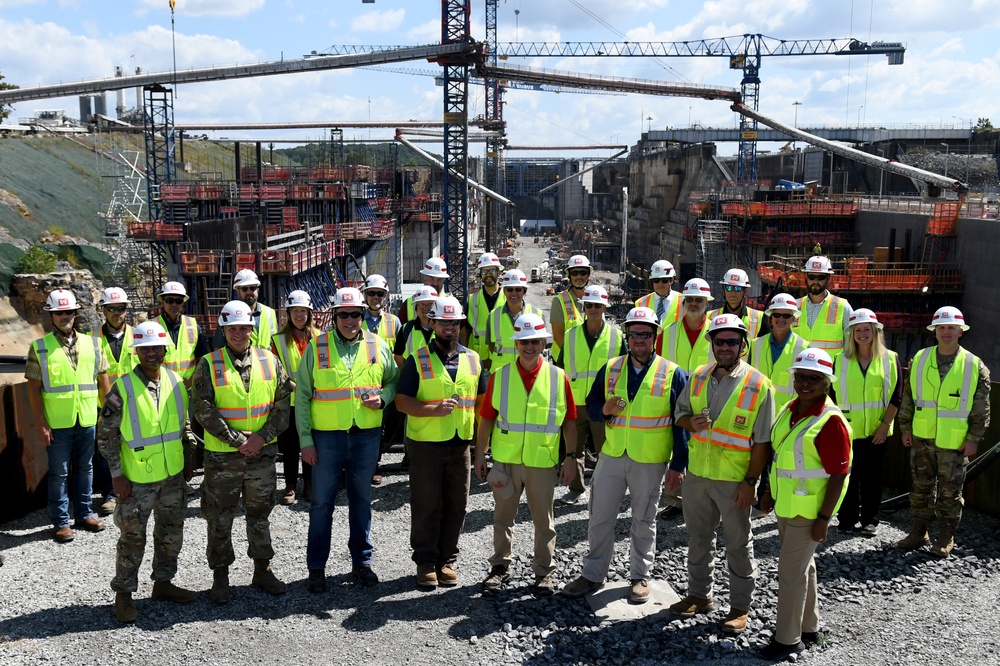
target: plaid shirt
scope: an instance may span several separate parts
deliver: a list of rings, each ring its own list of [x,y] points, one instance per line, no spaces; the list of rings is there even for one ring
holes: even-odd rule
[[[65,352],[71,365],[75,371],[78,358],[78,341],[83,334],[75,332],[72,339],[56,329],[52,332]],[[24,376],[28,380],[42,381],[42,370],[34,350],[34,346],[30,346],[28,351]],[[100,353],[97,370],[97,374],[106,374],[110,367],[109,363],[102,349]]]

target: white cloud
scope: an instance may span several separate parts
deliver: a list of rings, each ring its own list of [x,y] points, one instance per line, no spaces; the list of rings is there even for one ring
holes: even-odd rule
[[[401,25],[405,17],[406,9],[397,9],[399,10],[373,11],[357,16],[351,23],[351,29],[360,32],[386,32],[393,31]]]
[[[432,20],[424,23],[409,30],[406,34],[408,43],[421,44],[440,43],[441,28],[441,24],[440,20]]]
[[[949,53],[960,53],[964,51],[964,44],[962,38],[958,37],[952,37],[935,49],[930,54],[931,57],[939,57]]]
[[[196,16],[245,17],[262,8],[267,0],[176,0],[176,11],[177,15]],[[170,11],[167,0],[139,0],[145,8]]]

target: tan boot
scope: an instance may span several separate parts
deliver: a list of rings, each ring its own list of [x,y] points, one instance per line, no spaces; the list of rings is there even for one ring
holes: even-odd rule
[[[170,581],[155,581],[153,586],[151,598],[157,600],[165,600],[180,603],[187,603],[192,601],[198,596],[196,592],[178,587]]]
[[[252,580],[252,585],[266,592],[271,595],[276,596],[285,593],[287,585],[278,579],[276,577],[271,569],[269,560],[258,559],[254,560],[255,568]]]
[[[927,531],[927,521],[917,519],[914,523],[914,525],[907,537],[897,542],[895,546],[902,549],[909,550],[917,549],[930,544],[930,540]]]
[[[213,585],[210,592],[210,598],[214,603],[221,604],[228,603],[231,599],[231,592],[228,575],[228,567],[222,567],[213,571]]]
[[[934,546],[930,549],[930,553],[935,556],[941,558],[948,558],[954,547],[954,537],[955,524],[950,522],[942,522],[938,536]]]
[[[117,592],[114,605],[116,618],[120,623],[130,623],[136,620],[138,613],[132,599],[131,593],[127,592]]]

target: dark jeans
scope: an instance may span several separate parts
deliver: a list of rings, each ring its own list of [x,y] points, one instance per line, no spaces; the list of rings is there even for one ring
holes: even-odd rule
[[[853,524],[859,522],[863,525],[878,525],[878,513],[882,497],[883,462],[887,444],[874,445],[871,438],[853,440],[853,457],[847,491],[838,513],[838,517],[841,523]]]
[[[297,485],[299,473],[300,443],[295,423],[295,408],[291,407],[289,418],[289,427],[277,437],[277,445],[283,459],[283,471],[285,482],[285,487],[295,489]],[[310,483],[312,476],[312,467],[306,463],[302,461],[302,476],[305,481]]]
[[[70,476],[72,476],[72,502],[76,521],[81,521],[93,516],[91,501],[94,447],[95,443],[95,426],[84,427],[76,425],[72,427],[52,429],[52,441],[46,449],[48,461],[48,499],[49,515],[53,526],[57,529],[70,525]]]
[[[432,566],[438,568],[456,563],[459,552],[458,541],[464,526],[470,483],[471,457],[469,440],[457,445],[419,442],[407,439],[406,446],[410,463],[410,495],[412,560],[419,566]]]
[[[95,444],[95,451],[93,461],[93,492],[99,494],[106,500],[115,498],[111,476],[108,461],[97,449]]]

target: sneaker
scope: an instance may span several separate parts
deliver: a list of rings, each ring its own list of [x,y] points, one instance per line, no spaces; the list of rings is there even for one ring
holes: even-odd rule
[[[570,505],[576,505],[580,503],[585,494],[585,491],[570,490],[559,499],[559,504]]]
[[[589,593],[594,592],[602,588],[604,584],[603,582],[594,582],[580,576],[562,588],[560,593],[564,596],[571,598],[579,598],[584,596]]]
[[[98,509],[99,516],[104,517],[112,515],[116,507],[117,502],[115,497],[108,497],[103,500]]]
[[[324,570],[320,569],[310,569],[308,576],[308,589],[310,593],[317,594],[326,592],[327,588],[327,584]]]
[[[294,488],[290,487],[286,487],[282,495],[280,502],[282,505],[289,506],[295,503],[296,497],[296,493]]]
[[[483,591],[497,591],[504,587],[511,579],[508,566],[503,565],[494,565],[491,569],[487,577],[482,584]]]
[[[453,567],[449,565],[444,565],[436,570],[438,584],[442,586],[454,586],[458,584],[459,576]]]
[[[544,576],[537,577],[533,587],[533,593],[537,596],[552,596],[555,592],[554,584],[551,573]]]
[[[877,525],[869,523],[861,526],[860,530],[860,534],[865,537],[871,538],[877,536]]]
[[[644,579],[632,579],[628,600],[632,604],[644,604],[649,600],[650,590],[650,584],[648,580]]]
[[[661,510],[657,517],[658,519],[668,521],[683,517],[683,512],[681,508],[675,505],[670,505]]]
[[[78,529],[96,533],[105,530],[105,524],[95,516],[93,515],[85,519],[76,521],[75,526]]]
[[[856,522],[849,523],[845,521],[840,521],[837,526],[838,532],[843,533],[850,534],[859,532],[860,528],[859,524]]]
[[[748,611],[734,608],[731,608],[722,624],[722,632],[729,635],[738,635],[743,633],[746,628],[748,620]]]
[[[712,598],[701,598],[690,594],[668,608],[671,612],[685,618],[690,618],[698,614],[707,613],[715,609]]]
[[[425,588],[436,588],[439,584],[436,569],[432,566],[418,565],[416,580],[418,586]]]
[[[772,639],[768,645],[761,649],[758,653],[761,658],[774,661],[779,661],[784,660],[794,654],[799,654],[804,648],[803,644],[800,640],[790,646],[776,641]]]
[[[352,570],[353,577],[365,587],[373,587],[379,583],[379,578],[371,568],[369,565],[355,565]]]

